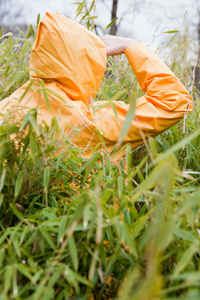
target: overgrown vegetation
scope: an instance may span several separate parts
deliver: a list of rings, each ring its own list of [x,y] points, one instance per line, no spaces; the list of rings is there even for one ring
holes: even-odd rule
[[[121,159],[118,165],[112,163],[112,157],[95,152],[90,160],[82,158],[81,151],[72,145],[69,138],[60,131],[56,119],[52,120],[51,126],[37,124],[37,110],[30,110],[22,119],[14,118],[11,113],[6,116],[0,127],[0,289],[0,299],[128,299],[144,300],[149,299],[200,299],[200,256],[199,225],[200,183],[199,179],[200,161],[200,136],[199,99],[197,94],[193,112],[188,117],[186,134],[182,134],[182,122],[155,139],[150,139],[147,144],[133,151],[127,146],[125,160]],[[0,44],[1,61],[0,90],[1,99],[5,98],[28,79],[28,58],[32,43],[22,36],[14,40],[10,37],[1,37]],[[130,93],[135,100],[141,93],[133,73],[127,63],[125,73],[122,58],[109,61],[109,70],[114,75],[104,79],[97,99],[125,99],[128,103]],[[192,80],[187,59],[183,57],[178,66],[171,61],[174,71],[181,73],[181,79],[190,85]],[[179,46],[180,36],[168,45],[166,50]],[[35,35],[33,28],[28,31]]]

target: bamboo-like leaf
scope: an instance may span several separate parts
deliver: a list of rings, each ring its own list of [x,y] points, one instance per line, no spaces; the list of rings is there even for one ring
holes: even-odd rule
[[[161,176],[163,174],[166,172],[166,165],[163,163],[162,165],[158,165],[151,173],[148,178],[143,181],[135,190],[135,194],[132,199],[134,201],[139,198],[139,197],[144,191],[157,185],[158,180]]]
[[[25,74],[21,71],[22,72],[19,72],[13,76],[11,80],[10,80],[8,85],[6,87],[6,92],[8,92],[12,86],[16,84],[16,82],[20,81],[20,80],[24,75]]]
[[[26,37],[23,31],[22,30],[21,31],[19,27],[15,25],[16,30],[17,29],[21,36],[25,37],[24,38],[25,40]]]
[[[199,242],[198,241],[194,241],[186,251],[184,252],[183,253],[174,270],[173,275],[174,276],[178,275],[187,265],[196,251],[197,251],[199,246]]]
[[[30,71],[34,71],[34,72],[39,74],[45,77],[46,77],[46,74],[40,70],[35,69],[33,68],[29,68]],[[34,78],[32,81],[34,82]]]
[[[117,17],[111,21],[105,28],[104,31],[105,31],[109,28],[117,21],[118,17]]]
[[[136,104],[134,100],[132,99],[130,103],[130,105],[126,115],[126,117],[121,127],[121,132],[120,130],[119,138],[117,144],[117,148],[123,141],[123,140],[125,137],[130,127],[135,115]]]
[[[40,19],[40,14],[38,14],[37,17],[37,25],[39,25]]]
[[[9,36],[13,36],[13,33],[11,32],[9,32],[5,34],[0,37],[0,40],[4,38]]]
[[[92,286],[92,284],[85,278],[79,274],[73,271],[68,267],[66,267],[64,273],[64,275],[68,281],[73,283],[74,285],[75,281],[76,280],[77,280],[83,284],[85,284],[87,286]]]
[[[107,188],[104,192],[102,198],[101,196],[101,201],[102,203],[106,203],[113,193],[113,189],[111,189]]]
[[[44,97],[48,110],[51,112],[51,108],[49,100],[48,95],[46,91],[45,84],[44,86],[44,82],[41,78],[40,82],[42,86],[42,89]]]
[[[86,229],[88,225],[88,221],[90,220],[91,214],[90,206],[88,205],[87,205],[84,210],[83,215],[83,228]]]
[[[10,234],[9,231],[5,231],[3,234],[2,236],[1,234],[0,241],[0,245],[4,242],[8,235]]]
[[[21,170],[18,175],[16,180],[15,185],[14,197],[17,198],[20,192],[22,186],[24,174],[24,172],[25,171]]]
[[[78,255],[76,246],[73,235],[69,238],[68,245],[70,254],[72,261],[73,266],[76,272],[78,269]]]
[[[5,254],[5,250],[6,249],[2,248],[0,250],[0,270],[4,264]]]
[[[183,229],[179,228],[175,228],[173,234],[174,232],[174,235],[186,241],[193,242],[194,242],[194,241],[196,238],[192,233]]]
[[[30,143],[31,155],[34,162],[35,160],[35,159],[37,148],[37,144],[36,144],[37,142],[35,134],[32,132],[31,131],[30,138]]]
[[[87,20],[96,19],[98,17],[96,16],[91,16],[84,19]]]
[[[53,241],[53,240],[47,231],[41,227],[39,229],[42,235],[51,248],[54,250],[56,249],[56,246],[54,242]]]
[[[119,234],[119,238],[125,245],[129,246],[131,251],[136,258],[138,255],[136,247],[135,242],[130,232],[126,223],[124,222],[125,223],[118,224],[117,227]]]
[[[78,174],[79,174],[89,166],[89,167],[84,177],[84,181],[85,180],[87,176],[94,167],[95,162],[96,162],[99,157],[99,152],[96,152],[83,166],[77,173]]]
[[[34,37],[34,34],[35,36],[34,30],[32,25],[30,25],[30,28],[32,36]]]
[[[31,36],[32,30],[31,29],[31,25],[30,25],[27,32],[26,39],[27,39]]]
[[[29,116],[29,120],[36,133],[38,134],[38,131],[36,119],[31,115]]]
[[[46,189],[47,189],[49,183],[50,175],[50,168],[48,165],[45,169],[44,173],[43,182],[43,188]]]
[[[132,164],[131,151],[131,147],[129,144],[126,149],[126,161],[127,171],[130,176],[132,169]]]
[[[128,225],[131,225],[131,221],[128,209],[126,207],[123,211],[124,215],[124,219]]]
[[[23,274],[23,275],[31,281],[32,279],[31,269],[28,267],[21,264],[17,264],[16,267],[19,273]]]
[[[177,33],[181,31],[177,30],[171,30],[169,31],[165,31],[161,33]]]
[[[64,236],[66,233],[66,228],[68,216],[62,216],[60,223],[58,234],[57,243],[61,243],[62,244],[64,237]]]
[[[51,124],[51,127],[55,128],[55,130],[58,135],[60,134],[60,128],[58,124],[57,119],[55,116],[53,116]]]
[[[23,99],[28,92],[32,86],[34,82],[33,80],[30,80],[30,82],[24,92],[20,98],[20,101]]]
[[[190,142],[190,141],[195,139],[196,138],[200,135],[200,129],[198,129],[187,137],[183,139],[174,145],[168,150],[165,152],[161,154],[154,160],[154,164],[157,164],[159,161],[164,160],[165,160],[167,156],[169,156],[179,150],[184,146]]]
[[[82,1],[84,2],[80,4],[76,11],[77,12],[75,18],[75,19],[81,14],[83,9],[85,6],[85,1]]]
[[[4,288],[3,290],[5,294],[6,294],[11,287],[12,283],[13,273],[13,267],[8,265],[7,264],[4,276]]]
[[[0,209],[2,205],[3,204],[4,194],[0,194]]]
[[[18,257],[21,258],[21,254],[19,242],[17,234],[14,234],[12,241],[14,249]]]
[[[6,175],[6,168],[4,167],[2,167],[0,177],[0,194],[3,188]]]
[[[95,0],[93,0],[88,11],[88,14],[91,12],[94,6],[95,2]]]
[[[17,219],[24,221],[24,217],[22,213],[18,210],[14,204],[10,204],[10,207],[15,215],[19,218]]]

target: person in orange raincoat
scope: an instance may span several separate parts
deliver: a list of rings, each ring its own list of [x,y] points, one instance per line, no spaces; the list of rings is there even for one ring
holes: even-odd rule
[[[122,125],[125,119],[130,106],[121,101],[113,101],[111,106],[110,101],[92,101],[100,85],[105,72],[107,55],[125,54],[136,76],[141,88],[147,94],[136,100],[136,111],[130,127],[121,145],[129,143],[133,149],[144,142],[144,137],[155,136],[169,128],[182,119],[187,110],[188,92],[169,68],[143,43],[130,39],[119,37],[115,37],[107,35],[101,38],[86,29],[81,25],[57,13],[46,13],[39,25],[36,40],[31,53],[30,64],[30,80],[34,78],[36,82],[43,78],[43,87],[48,91],[49,96],[50,110],[48,107],[44,96],[33,84],[30,88],[30,81],[26,83],[7,98],[0,102],[0,111],[4,114],[9,111],[23,106],[23,110],[38,107],[39,122],[45,121],[49,125],[53,116],[58,118],[60,127],[66,132],[74,132],[71,138],[74,144],[81,148],[86,156],[91,154],[92,149],[102,143],[99,132],[103,138],[109,154],[118,141]],[[189,98],[189,113],[192,109],[192,99]],[[123,151],[118,155],[118,159],[124,155]],[[112,109],[115,105],[115,113]]]

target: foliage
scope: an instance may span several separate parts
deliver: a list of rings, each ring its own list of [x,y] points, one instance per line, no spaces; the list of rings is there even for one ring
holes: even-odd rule
[[[0,127],[0,299],[123,299],[199,299],[200,269],[199,214],[200,184],[199,179],[200,155],[200,125],[198,103],[187,121],[187,133],[183,135],[180,123],[155,139],[149,139],[146,145],[132,151],[127,145],[125,160],[121,159],[118,164],[114,163],[111,156],[97,152],[89,159],[84,159],[80,150],[75,148],[67,137],[59,129],[56,119],[52,119],[51,125],[37,123],[37,111],[32,109],[24,117],[18,118],[11,113],[6,116]],[[32,42],[22,37],[14,41],[9,37],[0,39],[1,67],[1,86],[0,95],[1,99],[7,97],[28,78],[28,58]],[[134,75],[122,57],[110,61],[109,72],[104,79],[96,99],[124,99],[128,103],[130,95],[135,99],[141,94]],[[22,77],[16,77],[19,72]]]

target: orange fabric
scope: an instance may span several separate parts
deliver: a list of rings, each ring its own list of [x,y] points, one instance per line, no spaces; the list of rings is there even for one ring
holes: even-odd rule
[[[55,80],[57,84],[67,95],[72,100],[78,100],[82,101],[86,104],[90,104],[90,97],[94,97],[96,92],[97,92],[103,77],[106,65],[106,47],[99,37],[84,28],[84,27],[57,13],[47,14],[39,25],[36,41],[32,51],[30,61],[30,67],[40,71],[44,73],[44,75],[30,70],[31,77],[38,77],[46,79]]]
[[[28,82],[11,95],[0,103],[0,111],[5,114],[7,110],[12,110],[14,106],[25,106],[29,108],[38,107],[40,117],[39,121],[45,120],[49,125],[53,116],[57,116],[61,127],[70,134],[72,141],[89,155],[91,151],[90,147],[94,148],[97,144],[101,144],[98,132],[102,134],[109,153],[118,140],[121,128],[130,106],[121,101],[113,101],[118,115],[117,119],[110,104],[106,101],[91,102],[100,85],[106,66],[106,47],[100,38],[80,25],[57,13],[47,13],[39,26],[36,41],[31,54],[30,65],[30,78],[43,78],[45,87],[53,92],[49,97],[51,113],[48,109],[43,95],[37,91],[37,87],[33,86],[19,103],[19,100],[29,83]],[[122,144],[129,143],[133,149],[143,143],[141,129],[145,137],[157,135],[170,127],[182,119],[187,109],[188,92],[182,84],[165,64],[143,43],[137,42],[126,49],[125,53],[131,65],[141,87],[146,94],[137,100],[135,117]],[[190,98],[189,112],[192,110],[192,99]],[[124,155],[123,150],[117,158]],[[64,99],[64,104],[60,98]]]

